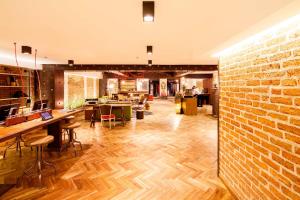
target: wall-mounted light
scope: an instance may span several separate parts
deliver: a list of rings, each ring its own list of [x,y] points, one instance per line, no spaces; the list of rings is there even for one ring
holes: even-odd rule
[[[268,39],[273,39],[271,38],[277,37],[282,33],[281,29],[286,29],[290,32],[295,31],[293,30],[298,30],[299,26],[298,26],[300,19],[300,14],[297,15],[279,23],[267,29],[241,41],[221,51],[217,52],[212,55],[212,57],[216,57],[227,56],[234,53],[239,51],[243,48],[250,44],[258,44],[262,42],[263,42],[265,37],[268,36]],[[296,25],[293,24],[298,24]]]
[[[143,21],[146,22],[153,22],[154,20],[154,1],[143,1]]]
[[[74,60],[68,60],[68,64],[69,66],[73,66],[74,64]]]
[[[24,54],[31,54],[32,52],[32,48],[29,46],[21,46],[21,52]]]
[[[151,46],[147,46],[147,53],[148,55],[152,55],[153,53],[153,47]]]
[[[148,66],[152,66],[152,60],[148,60]]]

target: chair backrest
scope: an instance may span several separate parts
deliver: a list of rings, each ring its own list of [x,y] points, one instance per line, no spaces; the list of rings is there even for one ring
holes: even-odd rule
[[[99,106],[100,110],[100,115],[111,115],[112,110],[112,106],[110,105],[101,105]]]

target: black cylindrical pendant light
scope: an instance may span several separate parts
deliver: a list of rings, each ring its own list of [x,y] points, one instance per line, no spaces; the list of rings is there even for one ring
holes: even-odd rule
[[[153,47],[151,46],[147,46],[147,54],[152,54],[153,52]]]
[[[154,20],[154,1],[143,1],[143,21],[146,22],[153,22]]]
[[[73,66],[74,64],[74,60],[68,60],[68,64],[69,66]]]
[[[32,48],[29,46],[21,46],[21,52],[24,54],[31,54],[32,52]]]
[[[152,60],[148,60],[148,66],[152,66]]]

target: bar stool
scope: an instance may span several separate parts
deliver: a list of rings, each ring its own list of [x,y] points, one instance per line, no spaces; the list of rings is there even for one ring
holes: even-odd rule
[[[46,136],[33,138],[32,140],[26,141],[25,141],[24,145],[30,147],[36,147],[36,158],[35,163],[30,166],[29,168],[24,171],[24,175],[27,176],[32,176],[37,175],[39,180],[39,184],[41,187],[42,175],[42,170],[43,166],[47,166],[46,165],[54,168],[55,175],[56,173],[56,169],[54,164],[50,162],[44,160],[42,155],[43,153],[44,147],[48,144],[54,141],[54,136],[48,135]]]
[[[75,139],[76,133],[74,130],[75,128],[79,128],[81,125],[80,123],[76,122],[74,123],[66,124],[62,125],[62,129],[66,130],[67,133],[69,137],[69,142],[72,146],[73,150],[75,154],[76,157],[77,154],[75,144],[76,143],[77,143],[81,146],[80,147],[82,151],[82,146],[81,142]]]
[[[70,116],[69,116],[65,118],[64,117],[65,124],[63,125],[69,124],[69,125],[74,123],[74,121],[73,121],[75,118],[76,117],[72,115]],[[63,128],[62,127],[63,131],[64,139],[65,141],[65,134],[68,133],[68,130],[67,130]],[[75,138],[77,138],[77,134],[75,132]]]
[[[17,153],[19,150],[19,156],[22,157],[21,142],[22,141],[20,136],[16,136],[16,137],[6,148],[5,146],[5,150],[3,152],[3,159],[5,159],[6,158],[7,150],[10,149],[15,145],[16,145],[16,149]]]
[[[72,123],[72,122],[75,118],[76,117],[72,115],[65,118],[65,123]]]

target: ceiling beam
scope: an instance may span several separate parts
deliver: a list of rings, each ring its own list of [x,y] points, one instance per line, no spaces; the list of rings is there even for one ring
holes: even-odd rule
[[[211,78],[213,77],[213,74],[190,74],[183,76],[186,78],[198,79]]]
[[[150,66],[146,65],[90,65],[92,64],[76,65],[76,64],[72,66],[66,65],[54,65],[55,67],[56,69],[69,70],[90,70],[109,71],[113,70],[120,71],[180,71],[184,70],[191,71],[210,71],[217,70],[217,65],[154,65]],[[52,66],[54,66],[49,64],[45,64],[47,65],[43,65],[43,67]]]

